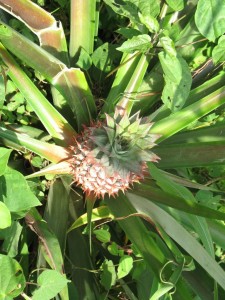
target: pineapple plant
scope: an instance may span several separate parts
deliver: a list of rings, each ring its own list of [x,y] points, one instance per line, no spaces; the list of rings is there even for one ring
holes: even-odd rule
[[[119,191],[125,192],[133,183],[143,179],[147,168],[146,162],[151,161],[156,162],[159,158],[150,151],[159,135],[149,133],[152,125],[146,118],[140,118],[138,112],[130,118],[122,107],[117,107],[115,111],[114,118],[106,114],[106,122],[100,121],[90,127],[85,127],[81,134],[76,137],[75,146],[71,146],[74,158],[72,162],[73,176],[74,181],[80,185],[84,191],[88,194],[92,193],[98,197],[107,194],[115,197]]]
[[[224,161],[225,140],[224,133],[225,76],[222,67],[215,68],[212,64],[223,63],[223,37],[225,29],[220,23],[220,9],[214,7],[210,0],[188,1],[136,1],[90,0],[52,1],[46,4],[54,13],[49,13],[41,6],[46,1],[16,0],[0,0],[1,15],[0,22],[0,52],[2,72],[0,91],[6,94],[4,103],[0,100],[1,117],[0,130],[0,140],[3,147],[0,151],[0,212],[4,217],[0,219],[0,237],[3,241],[0,250],[0,264],[7,266],[14,281],[9,283],[0,275],[0,290],[7,299],[19,295],[25,299],[40,299],[100,299],[124,297],[134,299],[171,299],[174,292],[174,299],[207,299],[211,292],[224,298],[225,283],[222,249],[224,249],[225,217],[221,196],[222,192],[214,183],[209,187],[200,183],[192,168],[211,174],[207,166],[220,168]],[[23,253],[33,242],[29,228],[38,236],[39,251],[32,271],[23,260]],[[49,180],[49,195],[40,202],[33,193],[36,182],[40,183],[42,176]],[[60,11],[67,19],[70,5],[70,35],[54,17],[60,4]],[[16,172],[17,155],[31,161],[32,171],[20,166]],[[29,288],[30,276],[35,269],[44,271],[36,276],[36,290]],[[45,281],[49,283],[54,282],[58,289],[53,293],[43,285]],[[211,12],[206,31],[205,22],[199,21],[209,10]],[[19,152],[9,159],[11,152],[10,148]],[[34,165],[33,161],[41,156],[41,163]],[[113,37],[113,43],[108,43],[109,31]],[[191,284],[197,281],[202,277],[201,286]],[[66,275],[71,281],[69,288],[65,279]],[[19,269],[20,276],[12,272]],[[13,284],[13,294],[8,290]],[[12,258],[19,258],[21,265]],[[87,225],[84,231],[78,228]],[[115,34],[115,23],[119,28]],[[89,233],[89,240],[85,235],[85,231]],[[108,228],[104,223],[110,220]]]

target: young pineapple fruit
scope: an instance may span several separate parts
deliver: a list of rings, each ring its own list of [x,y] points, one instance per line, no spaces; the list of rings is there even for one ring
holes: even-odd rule
[[[133,183],[143,179],[146,168],[146,162],[149,161],[157,162],[158,158],[155,154],[150,151],[159,135],[151,134],[150,131],[152,124],[148,122],[147,118],[140,118],[138,113],[129,118],[124,109],[117,107],[113,118],[106,114],[106,120],[103,122],[98,122],[89,127],[85,127],[82,133],[76,137],[75,144],[72,148],[74,153],[72,166],[74,181],[81,186],[84,191],[88,194],[93,194],[98,197],[102,197],[106,194],[113,196],[117,195],[120,190],[124,192]]]

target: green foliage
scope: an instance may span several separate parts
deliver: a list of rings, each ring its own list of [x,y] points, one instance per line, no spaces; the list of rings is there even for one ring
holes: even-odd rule
[[[8,300],[13,299],[19,295],[23,290],[25,286],[25,279],[22,268],[16,260],[11,258],[6,255],[0,254],[0,267],[1,271],[0,278],[0,298],[1,300],[6,299]]]
[[[33,294],[32,299],[37,300],[44,299],[42,300],[47,300],[51,299],[57,295],[67,284],[69,281],[62,275],[56,271],[52,270],[46,270],[38,276],[37,283],[39,287],[35,290]]]
[[[10,212],[6,205],[2,202],[0,202],[0,229],[3,229],[10,226],[11,224],[11,217]]]
[[[210,0],[199,0],[198,3],[196,12],[195,17],[195,21],[198,28],[201,34],[211,41],[215,41],[215,39],[221,36],[225,31],[225,22],[223,19],[223,9],[225,8],[225,4],[223,0],[212,1]]]
[[[165,105],[173,111],[173,112],[179,110],[183,107],[188,96],[191,88],[192,80],[191,74],[188,66],[185,60],[180,55],[176,53],[175,47],[170,39],[166,37],[162,37],[160,41],[166,52],[159,52],[159,59],[164,73],[165,85],[162,95],[162,99]]]
[[[221,36],[219,40],[218,39],[218,43],[214,48],[212,52],[212,57],[213,61],[215,64],[220,63],[225,61],[224,51],[225,45],[225,40],[224,36]]]
[[[0,177],[0,200],[3,201],[15,218],[20,218],[25,216],[25,215],[30,209],[32,207],[40,205],[40,203],[38,200],[30,190],[28,185],[23,175],[17,171],[7,168],[3,176]],[[16,201],[14,200],[16,196]]]
[[[224,0],[165,0],[109,0],[99,1],[31,0],[6,1],[0,0],[0,53],[1,63],[0,90],[0,241],[0,300],[7,300],[20,298],[37,300],[114,299],[152,300],[161,299],[225,299],[224,234],[225,211],[224,206],[225,176],[225,132],[224,43],[225,23],[223,13],[225,6]],[[83,192],[82,187],[73,183],[71,162],[76,148],[75,137],[91,125],[89,142],[97,145],[91,154],[104,162],[104,166],[109,169],[107,162],[113,161],[115,169],[125,177],[127,170],[136,171],[141,175],[135,178],[139,183],[131,185],[129,192],[121,191],[114,197],[97,197]],[[155,146],[154,141],[158,144],[151,153],[143,149]],[[119,170],[118,158],[123,162],[123,171]],[[157,161],[160,156],[159,163],[144,165],[148,161]],[[115,114],[119,121],[116,125],[113,118]]]
[[[133,37],[125,42],[119,47],[116,49],[122,52],[128,53],[132,53],[135,51],[145,52],[151,48],[152,47],[151,43],[151,39],[149,36],[149,35],[144,34],[142,35],[138,35]]]

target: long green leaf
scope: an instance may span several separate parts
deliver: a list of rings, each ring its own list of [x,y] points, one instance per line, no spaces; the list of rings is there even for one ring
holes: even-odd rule
[[[162,141],[172,135],[188,126],[190,123],[195,121],[225,103],[225,88],[223,87],[213,93],[207,96],[193,104],[179,111],[164,119],[153,124],[151,131],[154,133],[160,134],[163,136],[158,140]]]
[[[19,0],[15,1],[9,0],[0,0],[0,7],[17,18],[25,23],[38,37],[40,41],[41,46],[55,56],[61,59],[67,63],[69,62],[68,57],[66,40],[64,32],[61,23],[57,22],[52,15],[39,6],[33,2],[29,0]]]
[[[76,117],[77,125],[80,130],[82,124],[86,124],[90,122],[90,120],[96,116],[96,107],[94,99],[84,74],[79,68],[73,68],[69,69],[64,63],[49,53],[20,34],[4,23],[0,22],[0,39],[4,46],[17,56],[19,58],[34,69],[42,74],[64,97],[66,102],[68,103]]]
[[[108,198],[105,200],[110,210],[116,218],[122,218],[122,220],[118,221],[120,225],[127,235],[128,237],[135,245],[139,250],[143,257],[146,261],[151,270],[153,270],[156,276],[159,276],[159,271],[167,260],[159,247],[151,236],[146,228],[140,219],[135,217],[126,219],[127,216],[131,215],[137,212],[130,203],[125,195],[120,194],[116,199]]]
[[[225,232],[225,227],[223,223],[219,221],[211,219],[207,219],[208,229],[209,227],[210,234],[213,240],[213,242],[220,246],[220,247],[225,248],[225,242],[224,238]],[[191,220],[189,217],[189,214],[186,213],[175,209],[170,207],[162,206],[162,208],[168,212],[170,214],[178,221],[182,224],[187,228],[191,230],[194,230],[192,221]]]
[[[142,183],[143,184],[137,185],[136,185],[133,191],[134,194],[144,197],[148,197],[152,201],[158,203],[175,208],[182,211],[192,214],[204,217],[211,219],[225,220],[225,214],[221,212],[211,209],[205,206],[201,205],[196,202],[194,202],[190,199],[191,200],[187,200],[169,193],[167,193],[161,190],[160,189],[150,185],[151,184],[146,185]]]
[[[130,113],[134,103],[136,96],[138,90],[141,84],[147,69],[149,62],[149,60],[145,54],[142,54],[134,71],[133,74],[130,74],[130,78],[129,82],[123,92],[123,96],[121,98],[118,103],[118,106],[125,108],[128,114]]]
[[[167,233],[170,236],[186,251],[216,280],[221,286],[225,290],[225,274],[222,268],[218,264],[206,251],[195,239],[189,232],[182,227],[179,223],[163,210],[153,203],[145,198],[136,196],[128,193],[129,200],[139,212],[150,217],[155,222],[159,224]]]
[[[74,59],[82,48],[89,54],[93,53],[94,40],[95,30],[96,4],[96,0],[71,0],[71,19],[70,17],[71,22],[70,26],[71,30],[70,35],[70,57]]]
[[[183,131],[169,138],[162,142],[160,146],[171,144],[176,144],[183,143],[181,144],[192,143],[199,143],[199,144],[203,142],[221,142],[225,141],[225,128],[224,123],[218,123],[218,124],[206,126],[206,127],[199,128],[189,131]]]
[[[47,159],[52,162],[57,163],[69,157],[71,157],[71,153],[65,148],[44,142],[34,139],[28,137],[28,136],[21,134],[19,134],[10,130],[0,127],[0,138],[3,142],[3,144],[5,139],[7,145],[7,141],[11,141],[12,142],[17,146],[19,150],[24,151],[27,149]]]
[[[58,241],[54,234],[50,231],[48,226],[46,222],[42,220],[41,216],[40,215],[36,209],[32,209],[26,216],[25,218],[28,226],[38,235],[42,243],[41,242],[41,247],[46,260],[50,264],[51,268],[63,273],[63,260],[62,255]]]
[[[225,163],[225,155],[224,157],[225,149],[225,141],[221,141],[217,142],[190,143],[189,144],[185,143],[164,145],[159,145],[161,146],[155,148],[154,151],[161,159],[158,164],[159,167],[167,169],[169,168],[188,167],[211,166],[216,165],[220,165]]]
[[[13,81],[24,96],[27,101],[31,106],[41,121],[53,138],[59,141],[65,145],[69,145],[72,138],[76,133],[72,127],[68,123],[49,102],[34,84],[25,73],[18,65],[12,57],[0,43],[0,54],[4,62],[8,68],[7,72]]]
[[[177,183],[167,176],[153,164],[151,163],[148,164],[151,176],[156,180],[157,185],[161,187],[162,190],[166,192],[175,196],[181,197],[183,199],[188,202],[192,201],[193,203],[197,202],[194,196],[189,189],[185,188],[184,186]],[[192,221],[194,230],[198,235],[202,242],[205,248],[210,254],[213,258],[214,256],[214,249],[212,240],[211,236],[209,232],[208,226],[205,219],[197,216],[191,215],[190,218]]]
[[[118,102],[123,96],[124,91],[128,85],[133,74],[140,60],[140,54],[136,53],[134,54],[124,54],[121,60],[121,63],[117,71],[116,76],[113,83],[109,93],[106,99],[105,103],[103,107],[103,112],[105,112],[109,113],[113,112],[115,106]]]

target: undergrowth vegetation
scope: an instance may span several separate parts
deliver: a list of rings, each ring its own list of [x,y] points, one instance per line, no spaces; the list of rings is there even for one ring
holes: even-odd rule
[[[0,168],[0,300],[20,299],[47,300],[98,300],[109,299],[154,300],[225,299],[224,251],[225,247],[225,210],[224,206],[225,176],[225,74],[223,65],[225,60],[225,23],[224,18],[225,2],[221,0],[56,0],[52,1],[42,0],[0,0]]]

